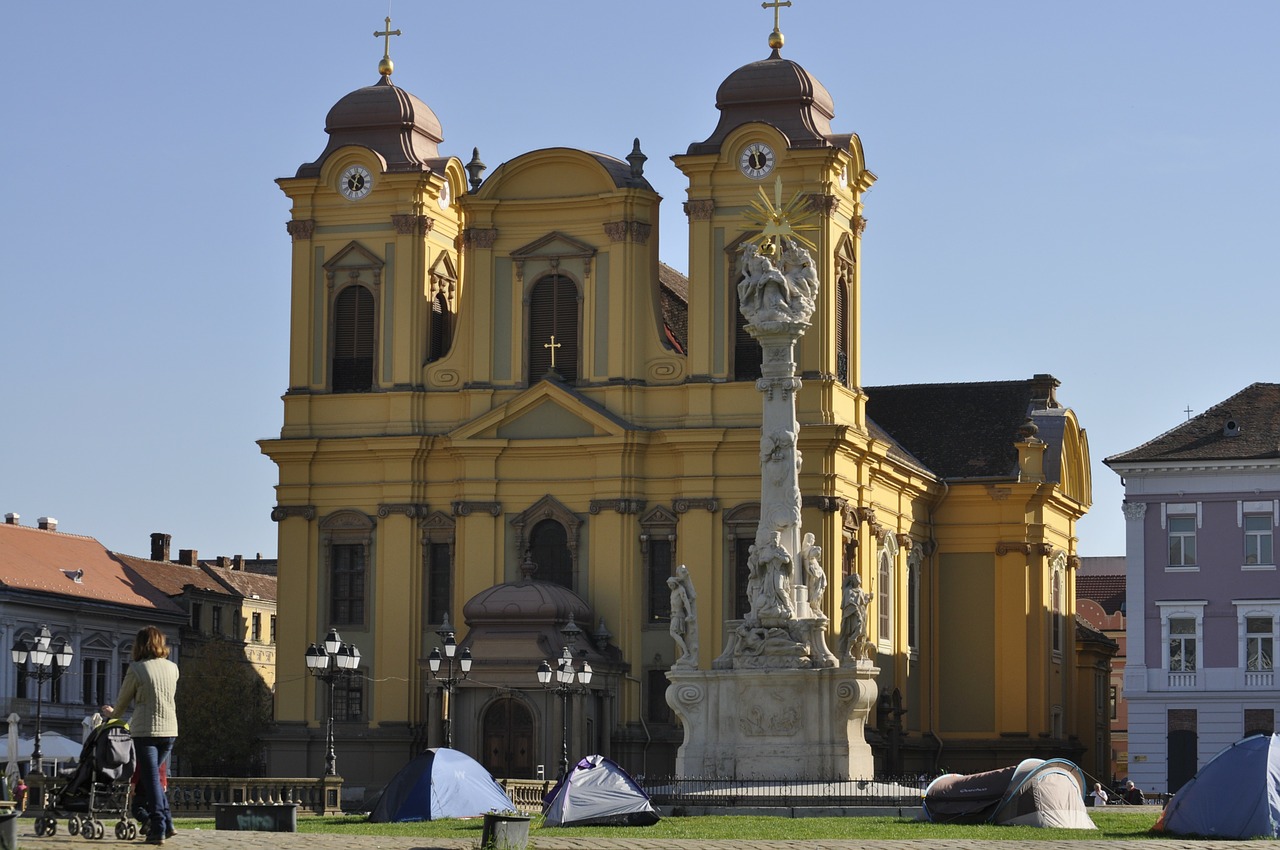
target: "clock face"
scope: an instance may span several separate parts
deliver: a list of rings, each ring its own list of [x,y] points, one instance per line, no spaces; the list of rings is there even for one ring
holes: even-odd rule
[[[438,204],[442,210],[447,210],[450,205],[452,198],[450,184],[446,179],[439,193],[438,200]]]
[[[354,165],[345,169],[339,179],[339,189],[342,195],[350,200],[360,200],[369,194],[372,188],[372,175],[364,166]]]
[[[749,178],[758,180],[764,178],[773,170],[775,163],[774,151],[767,145],[762,143],[753,143],[744,148],[740,156],[739,165],[740,171]]]

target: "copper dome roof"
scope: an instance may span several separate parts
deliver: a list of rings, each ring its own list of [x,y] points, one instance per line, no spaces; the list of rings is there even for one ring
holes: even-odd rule
[[[781,58],[776,49],[769,58],[744,65],[729,75],[717,90],[717,107],[721,113],[720,121],[712,135],[704,141],[690,146],[688,153],[695,154],[716,152],[728,134],[737,127],[749,122],[760,122],[773,125],[787,136],[791,147],[820,147],[828,145],[831,132],[830,122],[834,115],[834,103],[827,89],[801,66],[793,61]]]
[[[593,614],[587,603],[571,589],[555,583],[526,579],[497,585],[477,594],[465,604],[463,614],[465,622],[473,629],[484,624],[518,622],[528,624],[542,623],[557,624],[566,622],[571,618],[577,622],[589,624],[593,622]]]
[[[344,146],[355,145],[368,148],[384,158],[387,172],[431,171],[431,161],[439,159],[438,144],[443,140],[441,124],[433,111],[422,101],[410,93],[390,83],[388,76],[383,76],[376,84],[353,91],[339,100],[327,114],[325,131],[330,135],[329,144],[317,160],[302,166],[297,173],[298,177],[317,176],[323,163],[331,153]]]

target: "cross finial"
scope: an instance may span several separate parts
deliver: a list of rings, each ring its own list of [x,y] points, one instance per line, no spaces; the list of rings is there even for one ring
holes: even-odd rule
[[[555,355],[556,349],[563,347],[563,345],[555,341],[555,336],[554,334],[550,336],[550,342],[543,345],[544,348],[550,350],[551,360],[550,365],[553,370],[555,367]]]
[[[398,29],[392,31],[390,25],[391,18],[388,15],[385,19],[386,30],[382,31],[375,31],[375,37],[384,37],[384,56],[379,64],[379,72],[382,76],[387,77],[393,72],[394,66],[389,57],[389,38],[392,36],[399,36],[403,33]]]
[[[768,0],[761,4],[763,9],[767,9],[772,8],[774,13],[774,27],[772,32],[769,37],[769,45],[775,52],[781,49],[784,43],[784,39],[780,29],[780,8],[793,6],[792,0]]]
[[[1184,412],[1189,420],[1193,411],[1188,404],[1184,411]]]

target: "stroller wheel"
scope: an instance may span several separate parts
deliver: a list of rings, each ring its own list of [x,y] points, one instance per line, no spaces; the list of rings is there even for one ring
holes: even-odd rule
[[[104,824],[99,821],[94,821],[94,839],[100,840],[104,838],[106,830]]]
[[[74,836],[80,833],[81,826],[79,816],[73,815],[68,819],[67,828],[69,834]]]
[[[128,830],[127,839],[132,840],[138,837],[138,829],[137,825],[132,822],[128,822]]]
[[[46,817],[46,830],[45,835],[52,836],[57,833],[57,820],[53,817]]]
[[[128,839],[128,824],[122,820],[115,825],[115,835],[118,840],[124,840]]]

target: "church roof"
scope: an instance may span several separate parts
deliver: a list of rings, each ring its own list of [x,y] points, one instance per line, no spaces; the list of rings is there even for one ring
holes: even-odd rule
[[[297,177],[316,177],[330,154],[342,147],[352,145],[368,148],[384,159],[387,172],[429,171],[444,166],[437,146],[443,140],[441,124],[433,111],[417,97],[390,83],[388,76],[382,76],[377,84],[358,89],[344,96],[332,107],[327,116],[325,129],[330,138],[325,150],[314,162],[300,166]]]
[[[825,147],[832,144],[830,122],[834,115],[834,102],[827,89],[798,63],[782,58],[775,49],[770,57],[740,67],[727,77],[717,91],[717,107],[721,113],[720,121],[710,137],[689,147],[688,154],[716,153],[727,135],[741,125],[753,122],[769,123],[787,136],[790,147]]]
[[[866,387],[868,418],[890,435],[901,448],[942,479],[1013,478],[1018,473],[1016,441],[1020,438],[1019,430],[1033,414],[1037,420],[1054,419],[1062,411],[1052,393],[1059,382],[1049,375],[1038,375],[1029,380]],[[1061,429],[1042,421],[1039,437],[1051,443],[1061,438]],[[1057,471],[1047,460],[1046,475]]]
[[[680,352],[687,352],[688,326],[688,278],[667,264],[659,262],[658,272],[661,306],[664,326],[671,341]]]
[[[1280,458],[1280,383],[1254,383],[1236,394],[1176,427],[1132,450],[1107,457],[1103,463],[1110,464],[1141,462],[1181,463],[1197,461],[1252,460]]]

